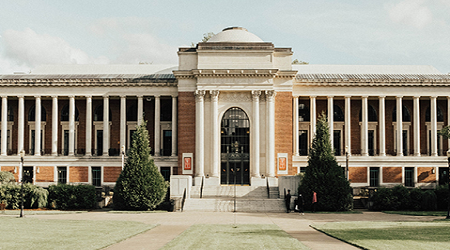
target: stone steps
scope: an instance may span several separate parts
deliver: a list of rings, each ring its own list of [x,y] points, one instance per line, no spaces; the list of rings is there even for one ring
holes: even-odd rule
[[[185,205],[183,211],[197,211],[220,212],[234,212],[234,199],[230,198],[192,198],[186,200]],[[239,197],[241,198],[236,198],[236,212],[285,212],[285,207],[283,199],[269,199],[247,198]]]
[[[202,194],[203,199],[204,198],[229,197],[241,197],[256,198],[267,199],[269,195],[266,187],[240,186],[204,186]],[[200,186],[193,186],[191,189],[191,198],[200,198]],[[278,187],[274,187],[270,189],[270,198],[278,198]]]

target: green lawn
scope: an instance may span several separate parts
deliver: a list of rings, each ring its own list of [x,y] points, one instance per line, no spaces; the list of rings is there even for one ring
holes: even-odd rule
[[[447,211],[383,211],[384,213],[391,214],[409,215],[414,216],[445,216],[447,215]]]
[[[164,246],[162,249],[247,249],[305,249],[309,249],[296,239],[292,237],[276,225],[270,224],[259,224],[257,225],[237,225],[237,227],[233,227],[233,225],[195,225],[191,227],[176,238]]]
[[[155,225],[150,225],[138,222],[116,221],[100,221],[70,220],[58,220],[31,218],[23,218],[4,216],[0,216],[0,249],[100,249],[155,227]]]
[[[409,250],[414,249],[448,249],[450,242],[450,222],[445,221],[423,222],[373,222],[361,221],[359,222],[335,222],[313,227],[332,236],[358,246],[368,249],[405,249]]]

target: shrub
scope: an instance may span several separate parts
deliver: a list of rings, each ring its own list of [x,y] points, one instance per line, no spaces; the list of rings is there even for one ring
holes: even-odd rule
[[[408,206],[410,210],[417,211],[422,210],[423,191],[421,189],[415,188],[410,190],[410,199],[409,204]]]
[[[410,191],[405,187],[401,185],[398,185],[392,188],[393,204],[390,204],[393,206],[394,210],[407,210],[411,208],[409,208],[410,202]]]
[[[388,188],[380,188],[375,192],[374,192],[371,198],[372,203],[373,201],[373,205],[372,209],[377,211],[384,210],[395,210],[393,204],[397,204],[397,201],[392,194],[392,190]]]
[[[4,184],[8,183],[15,182],[15,180],[14,175],[10,172],[4,171],[0,171],[0,184]]]
[[[129,154],[124,168],[116,182],[114,189],[113,203],[115,209],[128,210],[153,210],[163,201],[167,191],[167,185],[163,177],[158,170],[150,154],[150,150],[148,136],[148,132],[145,126],[145,122],[143,122],[133,135]]]
[[[444,184],[446,185],[441,185],[437,187],[435,191],[437,202],[437,209],[440,210],[447,210],[448,206],[448,194],[449,196],[448,184]]]
[[[49,204],[55,208],[64,210],[69,209],[90,209],[95,208],[96,204],[96,191],[94,185],[77,185],[61,184],[49,186]]]
[[[29,183],[25,183],[23,186],[24,202],[24,208],[41,208],[47,206],[48,191],[40,187],[33,185]],[[21,192],[21,185],[13,183],[4,184],[0,185],[0,201],[6,202],[6,208],[11,209],[16,209],[20,208],[21,198],[20,196]]]

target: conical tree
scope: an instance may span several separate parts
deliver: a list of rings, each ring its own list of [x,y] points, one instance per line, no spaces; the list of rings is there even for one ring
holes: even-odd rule
[[[317,210],[328,211],[343,211],[352,209],[353,200],[352,197],[350,183],[346,180],[343,168],[338,165],[331,146],[329,130],[326,114],[322,113],[317,122],[316,129],[316,133],[311,146],[308,157],[308,165],[303,178],[299,187],[299,192],[303,194],[305,201],[305,205],[306,209],[310,209],[312,204],[312,199],[313,191],[317,192]]]
[[[132,137],[132,141],[127,160],[123,170],[118,179],[115,186],[114,191],[113,201],[115,209],[124,210],[152,210],[163,201],[167,191],[167,184],[155,165],[153,159],[150,154],[149,137],[145,122],[142,122]]]

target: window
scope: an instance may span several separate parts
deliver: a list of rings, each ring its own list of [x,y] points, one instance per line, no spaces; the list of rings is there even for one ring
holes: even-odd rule
[[[339,105],[334,105],[333,108],[334,114],[333,118],[334,122],[344,121],[344,114],[342,110]]]
[[[306,156],[308,153],[308,130],[300,130],[299,133],[299,154],[302,156]]]
[[[67,167],[59,167],[57,168],[58,174],[58,183],[61,184],[66,184],[67,182]]]
[[[161,166],[160,171],[165,180],[166,181],[170,181],[170,176],[171,174],[170,175],[171,170],[170,172],[170,167],[162,167]]]
[[[127,116],[127,121],[137,121],[137,116],[138,116],[137,112],[137,108],[136,104],[132,104],[130,108],[128,108],[126,116]]]
[[[101,167],[92,167],[92,185],[97,186],[101,186]]]
[[[408,109],[404,104],[402,107],[402,121],[405,122],[409,122],[411,121],[411,117],[410,113]],[[395,106],[393,112],[392,117],[392,121],[395,122],[396,122],[396,108]]]
[[[341,144],[341,130],[334,130],[333,141],[333,145],[336,157],[342,155]]]
[[[372,105],[369,104],[368,107],[368,121],[371,122],[377,122],[378,120],[377,114],[375,110]],[[362,121],[362,110],[361,108],[359,115],[359,121]]]
[[[373,187],[378,187],[379,185],[379,167],[370,167],[370,186]]]
[[[414,187],[414,167],[406,167],[405,170],[405,186],[410,187]]]
[[[31,121],[35,121],[35,105],[33,105],[29,110],[28,116],[28,120],[29,122]],[[46,121],[46,111],[44,107],[41,107],[41,121]]]
[[[369,156],[374,156],[375,154],[375,131],[373,130],[368,130],[368,152]]]
[[[304,104],[299,104],[299,121],[310,121],[310,110],[309,106],[308,106]]]
[[[171,156],[172,146],[172,131],[170,130],[164,130],[163,133],[163,150],[162,155],[165,156]]]
[[[61,113],[61,121],[69,121],[69,105],[66,105],[62,108]],[[77,108],[75,106],[75,121],[79,121],[79,113]]]

